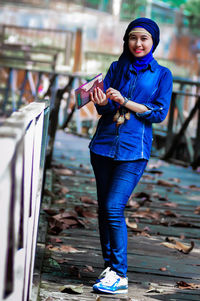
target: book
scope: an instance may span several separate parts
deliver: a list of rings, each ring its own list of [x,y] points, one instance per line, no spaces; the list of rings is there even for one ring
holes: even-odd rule
[[[79,109],[85,105],[90,101],[90,92],[93,92],[94,88],[95,88],[99,87],[103,92],[104,90],[103,81],[103,77],[102,73],[100,73],[88,82],[79,87],[80,88],[75,89],[75,94],[76,102],[78,109]]]

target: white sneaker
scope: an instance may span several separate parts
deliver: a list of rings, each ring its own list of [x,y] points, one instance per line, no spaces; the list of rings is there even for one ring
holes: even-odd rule
[[[100,282],[102,279],[106,277],[111,270],[110,267],[108,267],[104,270],[103,271],[98,277],[96,281],[96,283]]]
[[[116,272],[111,270],[104,278],[97,283],[93,285],[93,290],[96,292],[101,292],[113,294],[118,294],[127,293],[128,291],[128,279],[125,277],[120,277],[120,276],[116,274]]]

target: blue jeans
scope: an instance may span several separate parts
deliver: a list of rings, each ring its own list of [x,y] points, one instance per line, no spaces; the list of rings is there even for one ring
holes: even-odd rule
[[[103,257],[105,262],[105,267],[109,266],[120,276],[126,277],[127,267],[127,229],[124,214],[124,210],[129,198],[142,175],[148,160],[142,159],[134,161],[116,161],[111,158],[98,155],[92,152],[91,153],[91,162],[94,172],[96,180],[98,204],[98,215],[100,239]]]

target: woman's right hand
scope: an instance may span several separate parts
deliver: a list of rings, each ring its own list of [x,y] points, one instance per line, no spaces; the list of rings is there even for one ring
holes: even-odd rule
[[[90,92],[90,100],[94,103],[99,105],[102,106],[106,105],[108,102],[108,100],[105,93],[98,87],[96,88],[95,88],[93,92]]]

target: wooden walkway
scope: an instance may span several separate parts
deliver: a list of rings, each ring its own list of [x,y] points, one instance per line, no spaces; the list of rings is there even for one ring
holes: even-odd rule
[[[89,161],[88,140],[58,131],[56,139],[54,152],[53,185],[53,191],[46,190],[46,196],[51,196],[51,204],[43,204],[40,229],[44,229],[46,220],[48,219],[48,232],[45,242],[40,231],[39,234],[36,266],[44,253],[41,275],[39,297],[39,301],[74,300],[84,301],[95,300],[127,300],[131,301],[162,300],[171,301],[200,300],[200,206],[200,174],[190,169],[166,163],[155,158],[151,159],[145,172],[127,207],[126,214],[127,218],[129,239],[128,248],[128,266],[129,290],[128,295],[111,296],[107,295],[98,295],[92,292],[92,285],[98,275],[103,269],[103,263],[101,255],[97,223],[97,212],[95,182]]]

